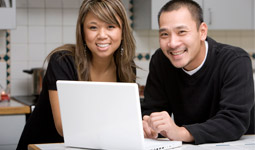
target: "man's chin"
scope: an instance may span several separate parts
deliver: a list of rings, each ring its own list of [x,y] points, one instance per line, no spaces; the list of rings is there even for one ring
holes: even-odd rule
[[[184,68],[186,66],[184,64],[176,63],[172,63],[174,62],[170,61],[175,68]]]

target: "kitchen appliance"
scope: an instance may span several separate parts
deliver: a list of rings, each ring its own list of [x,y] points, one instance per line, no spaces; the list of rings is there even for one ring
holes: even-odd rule
[[[41,91],[42,87],[42,83],[45,70],[42,68],[33,68],[30,70],[23,70],[23,72],[30,74],[33,76],[33,80],[32,84],[33,92],[32,94],[37,97],[38,97]]]

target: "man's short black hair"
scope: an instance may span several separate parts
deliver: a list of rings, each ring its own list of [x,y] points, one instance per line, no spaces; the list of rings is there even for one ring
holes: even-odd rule
[[[158,25],[159,23],[160,17],[163,11],[164,12],[171,12],[169,11],[177,10],[183,7],[186,7],[189,11],[191,14],[191,15],[196,22],[197,26],[198,29],[200,25],[203,21],[204,23],[203,16],[203,11],[199,4],[192,0],[171,0],[165,4],[161,9],[158,14]]]

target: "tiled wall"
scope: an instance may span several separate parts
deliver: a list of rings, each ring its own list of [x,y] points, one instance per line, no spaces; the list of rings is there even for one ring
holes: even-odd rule
[[[42,67],[44,59],[50,51],[59,46],[65,43],[75,43],[75,28],[78,12],[79,7],[82,1],[82,0],[17,0],[17,27],[15,30],[11,30],[11,69],[11,95],[24,95],[32,93],[32,75],[27,74],[22,72],[25,69],[30,69],[36,67]]]
[[[10,31],[1,31],[0,29],[0,73],[0,92],[2,92],[2,90],[6,90],[7,87],[10,88]]]
[[[11,82],[11,96],[32,94],[32,76],[28,74],[23,73],[23,69],[29,69],[35,67],[42,67],[43,60],[51,50],[65,43],[75,43],[75,25],[79,7],[82,0],[17,0],[17,28],[10,31],[11,39],[11,56],[11,76],[10,80]],[[145,84],[147,75],[150,55],[159,47],[158,36],[158,31],[142,30],[144,31],[134,31],[137,47],[137,53],[136,64],[144,69],[137,71],[139,77],[137,81],[141,84]],[[251,53],[255,51],[255,35],[254,31],[210,31],[209,35],[219,41],[242,47]],[[6,82],[7,79],[6,74],[7,71],[5,62],[0,62],[0,83]],[[2,39],[5,39],[5,32],[0,30],[0,52],[7,50],[2,46]]]

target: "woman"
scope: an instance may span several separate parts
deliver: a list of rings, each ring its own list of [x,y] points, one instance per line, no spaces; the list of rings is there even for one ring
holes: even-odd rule
[[[43,87],[38,102],[34,111],[26,124],[20,139],[17,149],[27,149],[28,144],[37,143],[44,143],[63,142],[63,136],[59,107],[58,95],[56,87],[56,80],[63,80],[95,81],[116,82],[135,82],[136,77],[135,72],[136,67],[133,61],[135,53],[135,48],[134,39],[127,20],[125,9],[120,0],[84,0],[80,8],[76,30],[76,44],[74,45],[70,44],[64,45],[54,50],[47,58],[49,61],[46,73],[43,82]]]

